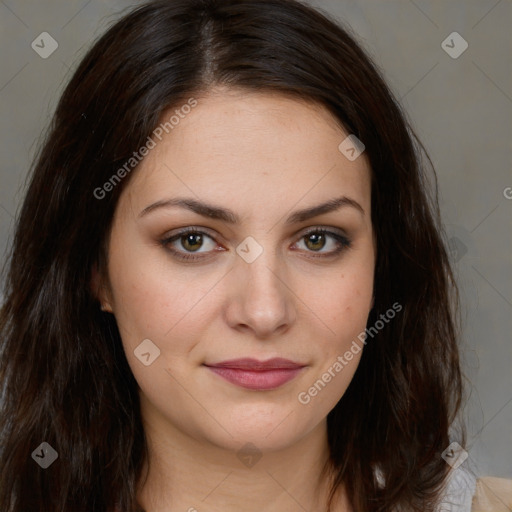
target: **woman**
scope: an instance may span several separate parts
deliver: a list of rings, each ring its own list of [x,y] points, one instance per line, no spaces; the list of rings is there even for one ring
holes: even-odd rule
[[[37,511],[312,510],[346,511],[439,510],[457,451],[448,433],[461,403],[462,390],[458,351],[457,290],[443,240],[437,198],[420,160],[421,147],[373,63],[348,33],[321,14],[292,0],[168,0],[146,3],[117,22],[88,52],[61,97],[48,137],[37,160],[17,224],[0,323],[2,350],[0,372],[2,385],[0,509],[8,512]]]

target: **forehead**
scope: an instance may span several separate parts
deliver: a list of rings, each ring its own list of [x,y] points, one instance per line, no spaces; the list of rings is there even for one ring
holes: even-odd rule
[[[144,159],[135,172],[128,186],[129,199],[138,207],[158,196],[184,194],[212,198],[220,202],[245,203],[254,202],[262,204],[271,198],[278,202],[297,202],[302,197],[325,199],[338,192],[356,197],[369,208],[370,169],[364,152],[356,161],[349,161],[339,150],[340,143],[349,135],[329,111],[317,103],[307,102],[279,94],[224,89],[211,92],[205,96],[197,98],[197,106],[180,112],[178,105],[163,113],[162,124],[174,115],[172,129],[163,132],[161,139]]]

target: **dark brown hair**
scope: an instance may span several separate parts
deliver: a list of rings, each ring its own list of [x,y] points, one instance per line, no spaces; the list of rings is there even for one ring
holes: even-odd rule
[[[45,142],[36,161],[17,224],[5,285],[6,298],[0,316],[0,375],[2,396],[0,422],[0,509],[4,512],[111,512],[117,502],[123,512],[135,510],[135,494],[148,453],[139,407],[138,387],[125,356],[114,316],[101,311],[90,287],[92,267],[104,268],[106,242],[119,195],[131,176],[127,176],[100,201],[92,192],[103,185],[147,140],[166,109],[180,105],[220,84],[252,91],[271,91],[321,104],[365,144],[372,172],[372,219],[377,239],[375,302],[367,323],[372,326],[395,301],[404,309],[368,343],[350,387],[328,416],[328,437],[335,480],[330,498],[343,482],[353,507],[359,512],[404,509],[426,512],[433,510],[448,469],[440,453],[449,445],[449,428],[461,404],[462,389],[458,350],[458,293],[446,249],[439,213],[435,172],[430,182],[423,160],[424,150],[374,64],[349,33],[321,13],[292,0],[168,0],[145,3],[121,19],[89,50],[62,95]],[[58,460],[44,471],[33,461],[30,453],[45,440],[60,454]],[[386,485],[379,485],[375,469],[381,470]]]

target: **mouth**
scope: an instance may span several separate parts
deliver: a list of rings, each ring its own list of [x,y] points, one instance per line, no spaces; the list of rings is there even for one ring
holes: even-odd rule
[[[297,376],[306,365],[301,364],[290,360],[279,358],[275,358],[265,361],[260,361],[255,359],[245,358],[210,364],[204,364],[209,370],[232,384],[248,389],[257,390],[268,390],[277,389]]]

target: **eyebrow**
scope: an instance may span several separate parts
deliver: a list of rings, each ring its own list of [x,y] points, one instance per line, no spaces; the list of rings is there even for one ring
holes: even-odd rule
[[[179,197],[170,199],[157,201],[143,209],[139,214],[139,218],[144,216],[156,210],[164,208],[178,207],[190,210],[204,217],[219,220],[231,224],[236,224],[240,223],[240,217],[231,210],[205,203],[192,198],[184,198]],[[333,199],[321,204],[296,211],[287,218],[285,222],[287,224],[299,223],[318,216],[338,210],[344,207],[350,207],[357,210],[364,217],[365,212],[361,205],[355,200],[345,196],[337,198]]]

